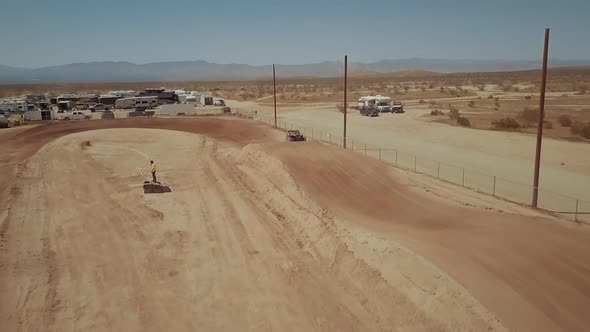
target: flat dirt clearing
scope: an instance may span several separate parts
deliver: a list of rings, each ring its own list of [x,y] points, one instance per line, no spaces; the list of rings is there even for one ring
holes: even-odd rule
[[[470,331],[494,330],[582,331],[590,324],[586,312],[590,302],[590,234],[587,227],[568,224],[544,217],[493,212],[463,206],[411,187],[406,178],[413,176],[394,171],[375,160],[320,143],[285,144],[281,133],[254,122],[235,119],[202,118],[198,119],[141,119],[75,122],[2,133],[0,171],[14,176],[2,177],[0,240],[0,321],[4,330],[156,330],[297,330],[377,331],[381,330]],[[141,189],[147,156],[159,163],[159,178],[172,187],[172,193],[144,195]]]

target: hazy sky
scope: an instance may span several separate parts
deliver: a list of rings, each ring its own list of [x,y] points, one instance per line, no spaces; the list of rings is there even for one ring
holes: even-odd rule
[[[551,57],[565,59],[590,59],[590,0],[498,0],[490,1],[468,0],[357,0],[353,1],[301,0],[282,1],[262,0],[157,1],[153,0],[132,1],[116,0],[0,0],[0,64],[33,67],[80,62],[113,60],[140,63],[185,60],[205,60],[219,63],[280,64],[297,64],[340,59],[347,53],[351,61],[361,62],[412,57],[460,59],[539,59],[545,26],[551,28]]]

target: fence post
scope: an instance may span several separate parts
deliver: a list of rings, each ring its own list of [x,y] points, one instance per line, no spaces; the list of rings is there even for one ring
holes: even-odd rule
[[[397,168],[398,165],[398,152],[399,151],[395,150],[395,164]]]
[[[365,142],[364,147],[364,153],[366,156],[367,152],[367,145]]]
[[[496,190],[496,176],[494,176],[493,179],[493,194],[491,195],[495,196]]]
[[[441,178],[440,177],[440,161],[438,161],[437,164],[437,179]]]
[[[462,168],[462,186],[465,187],[465,170],[466,169]]]
[[[379,160],[383,159],[382,158],[382,148],[380,144],[379,149]]]
[[[576,199],[575,217],[575,222],[578,222],[578,217],[577,219],[578,213],[578,205],[579,201],[580,200]]]
[[[414,169],[414,172],[417,173],[417,157],[416,155],[414,159],[415,159],[414,167],[415,165]]]

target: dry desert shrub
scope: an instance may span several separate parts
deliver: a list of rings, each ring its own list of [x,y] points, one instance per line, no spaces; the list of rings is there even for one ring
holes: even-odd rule
[[[430,114],[433,116],[445,115],[444,114],[444,112],[439,110],[432,110]]]
[[[570,130],[571,130],[572,134],[580,135],[585,138],[590,139],[590,122],[586,123],[580,121],[576,121],[572,123]]]
[[[495,129],[506,130],[516,130],[520,128],[521,126],[515,119],[508,117],[502,119],[491,122]]]
[[[452,119],[456,119],[460,116],[459,109],[453,107],[450,109],[449,116]]]
[[[570,116],[566,115],[561,115],[558,117],[558,121],[562,127],[571,127],[572,125],[572,120]]]
[[[544,130],[545,129],[552,129],[553,127],[552,122],[550,121],[545,120],[543,123]]]
[[[460,116],[459,115],[456,119],[458,125],[466,127],[471,127],[471,124],[468,118]]]
[[[523,111],[520,113],[520,117],[528,124],[538,121],[539,114],[538,110],[525,107]]]

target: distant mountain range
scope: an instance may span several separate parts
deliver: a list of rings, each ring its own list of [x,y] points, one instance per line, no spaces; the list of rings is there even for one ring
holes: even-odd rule
[[[38,68],[19,68],[0,65],[0,83],[6,83],[80,82],[113,81],[166,81],[251,79],[268,78],[272,72],[271,65],[256,66],[244,64],[219,64],[202,61],[165,62],[142,64],[136,64],[129,62],[115,62],[111,61],[101,62],[78,63]],[[409,59],[386,60],[370,63],[350,63],[350,75],[367,75],[389,73],[403,71],[430,71],[443,73],[462,72],[483,72],[539,69],[541,61],[517,60],[459,60],[408,58]],[[333,77],[343,74],[343,62],[331,61],[317,63],[297,65],[277,65],[277,75],[282,78],[289,77]],[[590,60],[567,60],[551,59],[550,67],[590,66]]]

